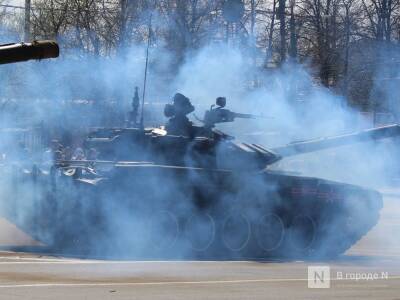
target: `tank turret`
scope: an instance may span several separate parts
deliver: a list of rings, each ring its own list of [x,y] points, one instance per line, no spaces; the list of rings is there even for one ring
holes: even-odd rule
[[[59,56],[59,45],[54,41],[50,41],[44,40],[42,41],[34,41],[31,43],[12,43],[8,44],[0,45],[0,64],[6,64],[26,61],[34,59],[40,60],[42,59],[55,58]]]

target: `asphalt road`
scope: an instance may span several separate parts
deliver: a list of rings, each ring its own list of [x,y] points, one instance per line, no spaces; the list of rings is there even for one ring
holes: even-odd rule
[[[385,194],[384,205],[380,222],[370,233],[338,260],[332,261],[265,261],[261,262],[249,261],[148,261],[144,262],[132,261],[115,261],[93,260],[47,256],[31,253],[0,251],[0,299],[89,299],[248,299],[400,299],[400,192],[387,190]],[[0,224],[0,242],[4,245],[31,245],[35,243],[12,225],[2,220]],[[309,266],[329,266],[331,279],[330,288],[309,289],[307,274]],[[346,279],[340,279],[340,274]]]

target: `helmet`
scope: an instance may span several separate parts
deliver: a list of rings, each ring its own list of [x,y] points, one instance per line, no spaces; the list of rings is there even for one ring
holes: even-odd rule
[[[195,109],[193,105],[192,105],[190,101],[187,97],[180,93],[176,93],[174,96],[173,101],[173,105],[175,113],[178,113],[186,115],[194,111]]]
[[[216,105],[222,108],[226,106],[226,98],[224,97],[218,97],[216,100]]]

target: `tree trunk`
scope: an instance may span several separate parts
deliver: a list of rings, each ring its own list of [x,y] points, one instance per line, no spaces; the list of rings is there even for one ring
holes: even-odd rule
[[[278,15],[279,15],[280,25],[280,61],[281,63],[285,62],[286,58],[286,20],[285,16],[286,0],[279,0]]]
[[[343,79],[344,80],[343,85],[343,93],[346,97],[348,94],[349,78],[348,74],[349,58],[349,54],[350,34],[350,11],[349,13],[350,7],[347,5],[345,5],[345,12],[346,10],[345,17],[345,58],[344,62]]]
[[[266,54],[266,58],[265,65],[267,65],[270,60],[272,56],[272,48],[273,36],[275,24],[275,17],[277,0],[273,0],[273,4],[271,20],[270,27],[269,26],[268,42]]]
[[[296,25],[294,13],[295,0],[291,0],[290,5],[290,42],[289,55],[291,59],[291,60],[295,61],[297,56],[297,42],[296,29]]]
[[[24,41],[28,42],[31,38],[30,30],[30,26],[31,20],[30,22],[31,6],[31,0],[25,0],[25,10],[24,29]]]
[[[127,0],[119,0],[120,11],[119,24],[119,30],[118,34],[119,34],[118,47],[119,49],[117,50],[121,51],[126,45],[126,36],[127,16]]]

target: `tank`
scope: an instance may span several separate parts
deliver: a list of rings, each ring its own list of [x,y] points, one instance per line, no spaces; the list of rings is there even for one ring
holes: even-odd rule
[[[354,185],[271,170],[269,167],[288,156],[374,139],[375,140],[399,135],[400,127],[396,124],[345,135],[299,142],[272,149],[256,144],[244,143],[216,129],[214,125],[221,122],[232,122],[236,118],[252,118],[257,116],[235,113],[225,108],[226,101],[220,100],[205,113],[202,126],[191,126],[188,135],[173,134],[164,127],[156,128],[98,128],[88,135],[85,144],[90,157],[86,159],[76,156],[74,160],[66,159],[60,154],[50,169],[37,165],[23,171],[10,168],[10,176],[3,177],[13,195],[14,207],[20,207],[22,201],[27,209],[10,209],[10,218],[39,241],[60,250],[73,249],[83,253],[131,253],[141,258],[217,258],[226,259],[286,257],[334,257],[342,254],[359,240],[377,223],[382,205],[381,195],[377,191]],[[172,118],[175,113],[170,106],[165,112]]]

